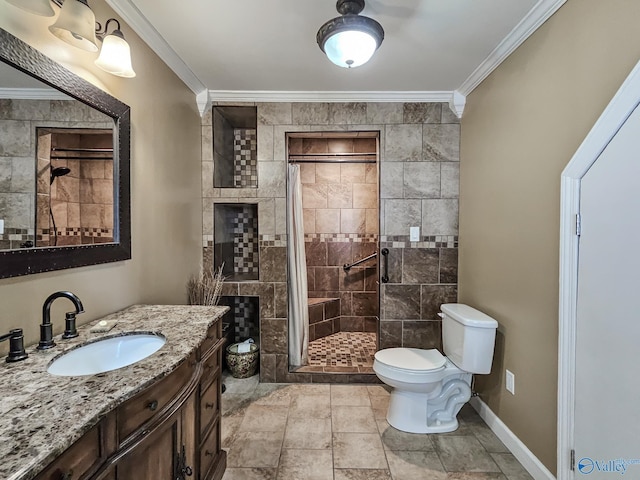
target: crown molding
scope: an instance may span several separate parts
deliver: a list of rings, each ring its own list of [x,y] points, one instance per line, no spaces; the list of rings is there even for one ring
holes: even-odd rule
[[[210,91],[206,89],[196,94],[196,101],[200,115],[203,117],[205,112],[211,106]]]
[[[210,90],[211,101],[266,102],[392,102],[449,102],[454,92],[448,91],[269,91],[249,90],[245,91],[223,90]]]
[[[137,7],[133,4],[131,0],[104,0],[151,49],[159,56],[180,79],[197,95],[206,90],[205,86],[174,50],[170,46],[157,30],[151,24]]]
[[[454,112],[459,119],[461,119],[463,114],[464,108],[466,104],[466,96],[462,94],[457,90],[452,92],[451,97],[449,101],[449,106],[452,112]]]
[[[0,99],[38,100],[73,100],[73,98],[57,90],[44,88],[0,88]]]
[[[463,95],[467,96],[488,76],[515,50],[559,9],[567,0],[539,0],[529,12],[471,74],[462,84],[457,90]]]

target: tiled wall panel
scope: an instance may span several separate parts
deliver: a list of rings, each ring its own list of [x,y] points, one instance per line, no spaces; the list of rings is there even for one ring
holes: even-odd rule
[[[37,229],[41,241],[49,239],[49,175],[48,171],[49,160],[34,165],[37,150],[36,129],[40,127],[54,127],[113,128],[113,121],[102,113],[74,100],[34,100],[0,99],[0,219],[5,220],[4,233],[0,235],[0,249],[19,248],[21,244],[28,240],[33,241]],[[36,216],[38,205],[36,198],[36,171],[45,171],[46,177],[45,184],[47,192],[46,209],[43,202]],[[43,221],[37,226],[34,221],[37,217]],[[94,229],[100,225],[92,225]]]
[[[258,203],[260,239],[260,281],[256,283],[228,283],[225,290],[260,295],[261,381],[292,382],[328,381],[328,377],[289,373],[287,352],[286,245],[286,133],[318,131],[380,131],[380,246],[390,248],[389,262],[391,282],[380,287],[381,309],[379,336],[381,347],[412,346],[427,348],[440,345],[440,321],[436,314],[441,303],[455,301],[457,297],[458,173],[459,147],[459,122],[445,103],[248,103],[258,107],[257,141],[258,189],[213,188],[211,153],[204,151],[212,141],[211,114],[203,119],[203,241],[205,265],[212,265],[213,203],[220,202]],[[421,227],[420,242],[409,242],[409,229],[412,225]],[[351,311],[366,308],[366,299],[351,297]],[[354,375],[343,381],[371,381],[368,377]],[[320,222],[332,222],[331,215],[321,212]],[[317,212],[306,221],[317,225]],[[421,268],[413,267],[413,260],[420,262]],[[321,279],[334,286],[335,280]]]

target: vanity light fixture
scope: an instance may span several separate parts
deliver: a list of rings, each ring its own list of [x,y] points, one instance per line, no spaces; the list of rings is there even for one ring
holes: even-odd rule
[[[95,20],[95,16],[87,0],[29,0],[4,0],[8,3],[33,14],[44,16],[53,16],[55,12],[51,5],[51,1],[61,8],[58,18],[49,28],[50,32],[58,38],[73,46],[89,52],[96,52],[100,49],[100,54],[94,63],[101,69],[114,75],[126,78],[131,78],[136,76],[132,67],[130,47],[124,38],[119,21],[114,18],[108,19],[103,30],[101,24]],[[109,35],[107,31],[111,22],[115,22],[117,26]],[[98,39],[102,41],[102,49],[98,45]]]
[[[316,37],[318,45],[327,56],[331,62],[341,67],[350,68],[362,65],[369,61],[384,39],[384,30],[378,22],[368,17],[359,15],[365,6],[365,0],[338,0],[335,8],[342,16],[331,19],[320,27]]]
[[[50,32],[60,39],[71,45],[86,51],[93,52],[98,52],[98,48],[95,30],[96,23],[94,14],[86,0],[68,0],[63,3],[58,18],[54,24],[49,27]]]
[[[130,46],[125,40],[118,20],[111,18],[105,24],[104,31],[96,33],[103,42],[99,57],[94,63],[103,70],[114,75],[129,78],[135,77],[136,75],[132,67],[131,59]],[[118,26],[109,34],[106,33],[110,22],[115,22]]]

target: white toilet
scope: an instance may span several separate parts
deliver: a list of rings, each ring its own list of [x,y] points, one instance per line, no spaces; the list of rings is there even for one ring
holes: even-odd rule
[[[455,431],[458,427],[457,414],[465,403],[470,399],[472,374],[489,374],[491,369],[495,340],[495,334],[498,324],[496,320],[473,308],[463,304],[443,304],[441,308],[443,345],[446,358],[437,349],[393,348],[380,350],[375,355],[373,370],[382,382],[392,387],[387,419],[389,424],[399,430],[412,433],[441,433]]]

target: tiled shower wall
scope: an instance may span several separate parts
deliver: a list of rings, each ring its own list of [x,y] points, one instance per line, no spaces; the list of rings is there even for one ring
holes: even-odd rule
[[[336,331],[378,332],[378,297],[376,260],[371,260],[352,268],[347,272],[342,268],[344,264],[354,262],[376,252],[378,247],[378,172],[374,154],[374,163],[300,163],[308,287],[308,297],[313,298],[340,298],[340,316]],[[377,149],[377,138],[290,138],[289,154],[362,153],[375,153]]]
[[[381,285],[380,344],[382,348],[401,345],[427,348],[440,345],[440,321],[436,315],[439,305],[445,301],[455,301],[457,292],[458,178],[459,142],[459,121],[444,103],[250,103],[258,108],[257,150],[258,164],[258,188],[213,188],[212,115],[203,117],[203,241],[205,267],[212,265],[213,224],[213,205],[217,202],[254,203],[258,205],[260,252],[260,278],[258,282],[226,282],[223,295],[260,296],[261,381],[296,382],[326,381],[328,377],[321,374],[293,374],[288,372],[286,272],[286,160],[285,133],[290,132],[331,131],[380,131],[380,247],[389,246],[390,283]],[[409,242],[410,226],[421,226],[421,242]],[[344,375],[340,380],[349,382],[370,381],[370,376]]]
[[[35,227],[36,168],[34,164],[36,156],[36,127],[60,127],[113,128],[113,121],[105,115],[74,100],[32,100],[0,99],[0,218],[5,221],[5,233],[0,235],[0,249],[17,248],[25,241],[34,239]]]
[[[51,148],[96,148],[111,149],[113,145],[112,134],[86,134],[54,133],[50,130],[38,130],[38,156],[39,166],[37,180],[36,246],[56,245],[61,246],[106,243],[113,241],[114,206],[113,201],[113,174],[114,168],[112,159],[49,159]],[[71,171],[66,175],[56,178],[50,186],[49,161],[53,168],[68,167]],[[57,240],[53,238],[53,225],[49,210],[51,206],[58,233]]]

